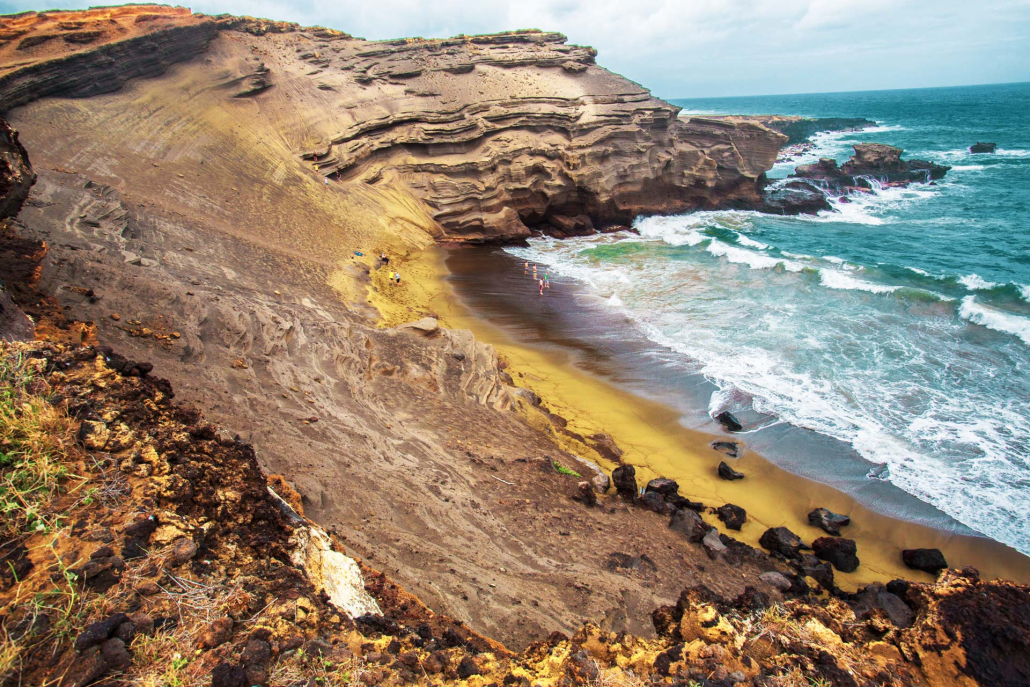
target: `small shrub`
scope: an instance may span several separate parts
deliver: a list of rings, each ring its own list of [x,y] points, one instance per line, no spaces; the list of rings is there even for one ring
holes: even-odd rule
[[[553,461],[553,465],[557,472],[561,474],[579,478],[582,476],[573,470],[563,465],[556,461]]]

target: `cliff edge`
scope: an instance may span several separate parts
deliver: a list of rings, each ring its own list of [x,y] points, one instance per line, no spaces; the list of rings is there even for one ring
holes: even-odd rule
[[[476,242],[521,240],[535,230],[566,237],[626,225],[637,215],[726,207],[759,207],[758,183],[787,137],[754,121],[678,116],[680,109],[652,96],[646,89],[597,65],[593,48],[569,45],[562,34],[532,30],[434,40],[419,38],[371,42],[328,29],[237,17],[210,17],[164,6],[128,6],[75,12],[24,13],[0,19],[0,109],[7,110],[47,97],[87,97],[115,91],[132,78],[157,76],[174,64],[199,58],[216,69],[207,85],[223,98],[239,101],[237,108],[270,110],[295,162],[307,161],[315,172],[352,187],[371,184],[399,188],[419,201],[433,220],[432,232],[439,240]],[[234,37],[211,46],[222,32]]]

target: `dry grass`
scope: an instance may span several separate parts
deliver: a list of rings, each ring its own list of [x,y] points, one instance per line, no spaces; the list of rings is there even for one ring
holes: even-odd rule
[[[229,587],[202,583],[166,570],[160,593],[148,598],[146,608],[162,607],[162,615],[174,611],[178,617],[172,630],[155,632],[152,636],[139,635],[132,641],[133,665],[123,677],[124,684],[138,687],[200,687],[210,683],[210,667],[204,668],[196,659],[200,653],[198,643],[200,635],[215,619],[228,615],[239,617],[241,611],[249,605],[250,595],[239,585]],[[164,562],[166,552],[157,552],[142,563],[132,567],[137,571]],[[129,587],[138,576],[125,574],[120,584]]]
[[[42,361],[27,359],[0,348],[0,532],[5,544],[32,534],[53,532],[61,527],[63,515],[53,509],[54,502],[61,494],[78,489],[85,479],[71,473],[68,463],[68,448],[74,422],[67,415],[47,402],[48,387],[40,375]]]
[[[599,674],[589,683],[590,687],[645,687],[648,683],[635,675],[630,671],[624,671],[619,668],[604,668],[596,660],[592,660]]]
[[[303,650],[299,650],[277,662],[271,671],[269,683],[269,687],[297,687],[308,685],[313,678],[319,687],[353,687],[364,684],[361,677],[369,671],[363,659],[355,658],[338,664],[318,656],[309,656],[304,654]]]
[[[26,579],[18,579],[14,565],[8,560],[3,560],[12,586],[2,601],[7,609],[0,624],[0,681],[21,671],[29,656],[43,647],[59,644],[79,631],[93,601],[80,593],[77,577],[71,571],[79,562],[65,560],[60,554],[63,523],[70,506],[60,498],[81,488],[87,479],[71,472],[69,449],[73,442],[74,421],[47,401],[50,389],[42,378],[43,361],[25,358],[7,346],[0,346],[0,551],[10,556],[24,545],[35,565]]]

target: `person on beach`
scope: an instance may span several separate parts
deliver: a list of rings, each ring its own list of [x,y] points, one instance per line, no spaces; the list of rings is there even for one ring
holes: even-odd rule
[[[385,266],[389,264],[389,259],[383,250],[382,252],[381,250],[380,258],[382,266]]]
[[[528,274],[529,268],[529,261],[526,261],[524,265],[524,274]]]
[[[398,271],[395,275],[395,282],[398,286],[401,282],[401,276]]]
[[[545,271],[543,279],[545,287],[549,289],[549,273]]]
[[[543,296],[544,286],[544,282],[541,278],[541,280],[539,280],[539,295]]]
[[[328,188],[330,181],[328,176],[324,177],[325,185]]]

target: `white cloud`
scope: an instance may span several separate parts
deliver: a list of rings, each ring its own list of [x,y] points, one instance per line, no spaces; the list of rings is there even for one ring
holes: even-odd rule
[[[344,0],[335,3],[322,0],[193,0],[195,11],[252,15],[328,26],[372,39],[412,36],[433,37],[531,27],[565,32],[572,41],[597,47],[600,63],[652,88],[664,97],[905,87],[1030,80],[1030,0],[725,0],[438,0],[428,3],[417,0]],[[52,0],[0,0],[0,11],[40,9],[57,4]],[[80,7],[93,2],[80,0]]]

